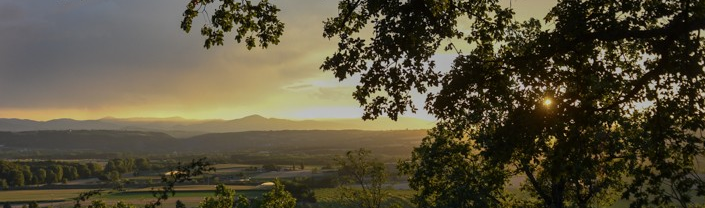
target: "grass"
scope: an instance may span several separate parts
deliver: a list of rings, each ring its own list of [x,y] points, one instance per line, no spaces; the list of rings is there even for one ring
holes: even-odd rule
[[[342,206],[339,200],[339,189],[333,188],[327,188],[323,189],[318,189],[314,190],[316,196],[317,202],[317,207],[322,208],[338,208]],[[405,208],[412,208],[417,207],[410,201],[411,197],[415,192],[412,190],[388,190],[391,196],[385,203],[386,204],[398,203],[400,205]]]
[[[39,202],[44,201],[59,201],[77,197],[80,193],[85,192],[90,190],[88,189],[53,189],[51,190],[18,190],[0,191],[0,201],[5,202],[28,202],[35,201]]]

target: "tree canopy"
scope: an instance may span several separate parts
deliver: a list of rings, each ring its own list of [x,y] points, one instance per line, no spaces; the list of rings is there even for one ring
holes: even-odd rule
[[[678,204],[686,207],[694,195],[705,196],[705,184],[695,169],[695,157],[703,156],[705,141],[697,132],[705,127],[704,40],[700,34],[705,28],[705,0],[561,0],[541,19],[515,20],[513,8],[500,5],[500,0],[340,0],[337,14],[324,23],[324,37],[338,39],[338,50],[324,60],[320,69],[331,72],[341,80],[360,74],[359,84],[352,96],[365,108],[364,120],[386,115],[395,120],[400,114],[418,109],[410,99],[413,92],[427,94],[425,109],[437,117],[440,122],[406,165],[413,188],[418,190],[417,202],[423,207],[453,207],[531,205],[542,207],[587,207],[602,203],[612,194],[631,200],[633,206]],[[222,34],[237,26],[237,41],[245,34],[255,34],[246,40],[249,49],[257,39],[262,47],[277,43],[284,27],[276,17],[277,7],[264,0],[255,5],[247,1],[237,2],[222,0],[218,11],[201,33],[207,36],[206,45],[222,44]],[[504,192],[512,177],[525,177],[524,190],[531,194],[528,198],[512,197]],[[450,69],[437,69],[432,57],[442,50],[457,53]],[[196,6],[215,4],[213,0],[192,0],[188,6],[182,26],[187,31],[196,12]],[[462,180],[448,185],[460,189],[444,189],[445,180]],[[371,38],[361,32],[365,28],[372,28]],[[461,44],[471,46],[467,52],[456,46]]]

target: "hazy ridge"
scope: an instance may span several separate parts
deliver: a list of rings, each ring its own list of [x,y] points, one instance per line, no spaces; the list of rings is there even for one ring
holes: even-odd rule
[[[16,132],[27,131],[56,130],[119,130],[142,131],[163,132],[178,138],[186,138],[201,134],[210,133],[285,130],[347,130],[351,129],[362,130],[391,130],[414,129],[428,129],[433,126],[433,122],[425,120],[412,118],[401,118],[396,122],[386,118],[382,118],[372,121],[363,121],[359,119],[300,120],[292,120],[273,118],[267,118],[257,115],[252,115],[246,117],[230,120],[194,120],[179,118],[115,118],[109,117],[96,120],[86,120],[58,119],[46,121],[37,121],[24,119],[0,118],[0,131]]]

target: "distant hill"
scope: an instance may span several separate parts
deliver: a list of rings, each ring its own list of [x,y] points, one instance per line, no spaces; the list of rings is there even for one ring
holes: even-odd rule
[[[188,131],[219,132],[232,132],[255,131],[278,130],[348,130],[352,129],[361,130],[390,130],[413,129],[428,129],[433,126],[433,122],[418,119],[408,118],[403,118],[396,122],[386,118],[382,118],[372,121],[363,121],[360,119],[342,119],[320,120],[303,120],[299,121],[273,118],[267,118],[257,115],[252,115],[243,118],[231,120],[216,120],[200,123],[174,127],[177,129]]]
[[[426,134],[425,130],[368,131],[354,130],[287,130],[285,131],[263,131],[207,134],[181,140],[179,150],[184,151],[191,151],[200,152],[204,151],[237,152],[247,151],[252,152],[258,152],[262,151],[269,152],[334,153],[338,153],[353,149],[364,148],[380,153],[393,154],[409,154],[414,147],[419,145],[422,139]]]
[[[108,123],[98,120],[87,120],[83,121],[70,119],[58,119],[46,121],[37,121],[22,119],[0,119],[0,131],[22,131],[45,130],[59,130],[82,129],[91,129],[114,130],[119,129],[122,127],[116,124]]]
[[[177,140],[169,135],[163,133],[153,132],[125,131],[103,130],[47,130],[43,131],[5,132],[0,132],[0,145],[4,148],[29,149],[73,150],[90,150],[114,152],[150,152],[154,151],[161,152],[169,150],[168,144]]]
[[[434,122],[412,118],[401,118],[396,122],[386,118],[382,118],[372,121],[364,121],[357,119],[298,120],[292,120],[273,118],[267,118],[257,115],[252,115],[246,117],[230,120],[194,120],[179,118],[115,118],[109,117],[96,120],[85,120],[59,119],[47,121],[37,121],[22,119],[0,119],[0,131],[8,131],[12,132],[46,130],[118,130],[163,132],[178,138],[185,138],[201,134],[210,133],[285,130],[348,130],[352,129],[361,130],[394,130],[417,129],[428,129],[434,126]]]
[[[165,133],[153,132],[102,130],[51,130],[47,131],[0,132],[0,147],[18,149],[80,150],[92,150],[108,152],[186,152],[197,153],[232,152],[287,153],[334,153],[338,154],[352,149],[365,148],[384,154],[409,154],[413,148],[418,145],[426,134],[425,130],[366,131],[356,130],[296,130],[274,131],[257,131],[226,133],[216,133],[206,134],[185,139],[177,139]]]

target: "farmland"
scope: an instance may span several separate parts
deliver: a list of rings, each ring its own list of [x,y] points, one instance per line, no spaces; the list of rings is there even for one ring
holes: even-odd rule
[[[313,165],[307,168],[292,170],[293,166],[276,166],[279,171],[264,171],[259,165],[226,163],[228,164],[215,164],[216,171],[207,175],[196,177],[194,182],[175,186],[176,194],[164,203],[161,207],[173,207],[178,199],[188,207],[196,207],[206,196],[213,196],[216,183],[224,183],[239,195],[243,195],[249,198],[258,198],[270,188],[259,184],[279,178],[285,181],[306,178],[310,178],[311,183],[315,184],[314,192],[318,201],[315,206],[322,207],[338,207],[338,200],[334,182],[335,172],[322,166]],[[22,189],[0,191],[0,202],[9,202],[17,208],[32,202],[37,202],[42,207],[72,207],[74,203],[73,199],[83,192],[91,190],[87,188],[75,188],[84,186],[89,187],[103,186],[107,187],[111,184],[95,179],[82,179],[60,184],[56,184],[49,186],[26,187]],[[123,174],[127,177],[122,178],[124,190],[116,190],[106,189],[101,195],[91,198],[91,200],[101,200],[109,204],[114,204],[120,201],[137,205],[144,204],[155,200],[151,190],[159,189],[160,171],[150,171],[137,175]],[[409,198],[412,192],[408,190],[393,190],[393,201],[397,202],[411,208]],[[82,204],[91,203],[87,201]]]
[[[330,179],[336,177],[335,171],[326,169],[322,166],[313,165],[301,170],[291,170],[292,166],[276,166],[281,169],[277,171],[265,171],[261,169],[261,165],[229,163],[214,164],[217,170],[213,173],[199,177],[193,182],[175,187],[176,194],[164,203],[161,207],[174,207],[177,200],[181,201],[188,207],[196,207],[206,196],[213,196],[215,183],[224,183],[239,195],[243,195],[249,198],[260,198],[269,188],[258,185],[277,178],[287,181],[308,178],[316,185],[313,189],[317,202],[312,206],[322,208],[333,208],[341,206],[339,189],[335,188],[336,184]],[[84,179],[71,181],[63,185],[29,187],[19,190],[6,190],[0,191],[0,202],[11,202],[14,208],[18,208],[30,202],[38,202],[41,207],[73,207],[73,198],[84,192],[91,190],[87,188],[75,188],[80,186],[95,187],[97,179]],[[137,205],[144,204],[154,200],[151,190],[159,187],[158,181],[160,177],[160,171],[153,171],[149,174],[136,176],[127,174],[123,180],[130,182],[125,184],[125,189],[120,191],[107,189],[102,195],[92,198],[104,201],[108,204],[114,204],[120,201]],[[416,207],[411,201],[415,192],[409,189],[403,180],[395,180],[386,185],[391,196],[387,203],[397,203],[406,208]],[[629,207],[629,200],[618,200],[610,207],[617,208]],[[508,191],[519,196],[519,184],[513,184]],[[705,199],[698,198],[693,201],[700,204],[705,203]],[[517,183],[523,179],[517,178],[511,183]],[[248,180],[239,180],[244,177]],[[82,202],[86,204],[91,202]]]

